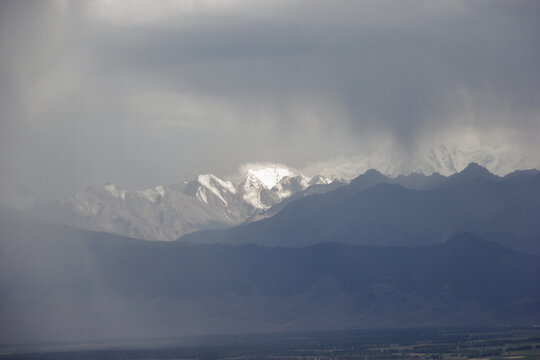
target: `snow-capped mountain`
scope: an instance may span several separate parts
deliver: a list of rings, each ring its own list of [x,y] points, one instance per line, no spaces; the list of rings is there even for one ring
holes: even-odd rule
[[[350,158],[343,157],[312,164],[304,169],[303,173],[321,174],[327,177],[349,181],[371,169],[375,169],[388,176],[393,177],[415,173],[428,175],[436,173],[446,176],[459,172],[472,162],[476,163],[488,169],[491,173],[502,176],[517,170],[540,168],[540,156],[536,154],[530,154],[514,146],[503,146],[495,147],[483,146],[453,147],[441,145],[436,147],[427,147],[405,152],[388,149],[383,149],[371,153],[367,155]]]
[[[381,151],[353,159],[344,158],[312,165],[299,172],[279,164],[247,165],[239,176],[232,179],[223,179],[211,174],[198,175],[195,180],[168,186],[160,186],[138,191],[128,191],[111,184],[89,188],[51,206],[35,206],[33,211],[59,222],[73,226],[151,240],[173,240],[185,234],[204,229],[218,229],[271,216],[279,211],[287,201],[314,193],[325,192],[340,186],[372,168],[390,177],[414,173],[450,175],[463,170],[469,163],[474,162],[485,167],[493,173],[501,175],[520,169],[540,168],[540,156],[525,156],[515,149],[507,147],[492,148],[488,147],[454,148],[440,146],[407,153]]]
[[[77,227],[152,240],[173,240],[187,233],[205,229],[216,229],[239,224],[254,215],[273,206],[286,198],[315,184],[322,185],[332,183],[331,179],[321,176],[309,177],[295,174],[292,170],[278,165],[248,169],[236,181],[224,180],[212,174],[202,174],[192,181],[169,186],[160,186],[138,191],[127,191],[113,184],[91,187],[51,206],[33,209],[53,220]]]
[[[242,197],[247,203],[258,209],[265,210],[296,193],[303,191],[313,185],[323,185],[332,183],[331,178],[318,175],[311,177],[303,175],[295,175],[290,169],[281,167],[267,167],[254,170],[252,169],[247,170],[243,179],[239,185]]]

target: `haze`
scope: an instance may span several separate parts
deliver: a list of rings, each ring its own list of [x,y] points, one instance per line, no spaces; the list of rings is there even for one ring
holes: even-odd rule
[[[536,1],[413,1],[405,3],[397,1],[284,1],[262,2],[234,1],[103,1],[81,2],[53,1],[3,1],[0,5],[0,182],[4,190],[16,183],[43,199],[55,199],[94,184],[113,182],[132,189],[189,179],[201,172],[212,172],[225,177],[246,162],[263,161],[281,162],[297,168],[343,156],[359,156],[383,145],[403,153],[428,144],[451,144],[512,145],[538,155],[540,128],[540,4]]]

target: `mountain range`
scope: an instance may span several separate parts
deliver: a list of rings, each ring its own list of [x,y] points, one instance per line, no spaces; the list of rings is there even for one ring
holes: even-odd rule
[[[347,157],[341,157],[311,164],[304,169],[310,173],[316,173],[329,177],[349,181],[371,169],[375,169],[390,177],[417,173],[427,175],[438,173],[444,176],[448,176],[461,171],[471,162],[479,164],[498,176],[503,176],[517,170],[540,168],[540,159],[536,153],[531,153],[517,147],[507,145],[495,147],[479,145],[462,146],[458,147],[452,146],[439,145],[435,146],[419,147],[415,149],[402,149],[398,150],[382,146],[366,155]]]
[[[391,177],[372,168],[350,180],[317,175],[307,176],[282,166],[254,166],[235,179],[223,179],[211,174],[197,176],[193,181],[132,192],[111,184],[86,189],[61,202],[22,211],[0,209],[0,342],[66,341],[207,334],[362,328],[437,326],[531,326],[540,323],[540,171],[522,170],[499,176],[478,163],[471,163],[448,176],[437,173],[406,173]]]
[[[74,194],[66,200],[29,209],[31,213],[42,216],[50,220],[86,229],[106,232],[149,240],[173,240],[184,234],[204,229],[217,229],[239,224],[292,195],[316,185],[323,190],[332,180],[322,176],[309,177],[295,174],[289,169],[276,166],[263,168],[249,169],[236,181],[224,180],[212,174],[199,175],[195,180],[170,186],[159,186],[149,189],[130,192],[112,184],[88,188]]]
[[[384,183],[398,183],[409,189],[419,190],[423,182],[434,182],[463,170],[473,160],[501,177],[516,169],[539,167],[537,157],[528,157],[515,149],[507,147],[493,148],[488,147],[456,148],[439,146],[414,152],[399,153],[388,151],[376,152],[367,157],[322,163],[306,167],[304,171],[292,170],[284,165],[272,164],[245,166],[241,174],[230,179],[223,179],[211,174],[198,175],[195,180],[169,185],[161,185],[140,191],[128,191],[114,184],[90,187],[63,200],[52,203],[27,206],[26,211],[53,221],[86,229],[111,233],[149,240],[173,240],[184,235],[202,230],[221,229],[270,217],[276,214],[288,204],[299,198],[336,189],[348,183],[361,174],[374,169],[395,180],[385,179]]]
[[[202,227],[200,219],[220,216],[236,226],[186,233],[176,241],[149,241],[55,222],[47,218],[0,207],[0,343],[30,343],[38,341],[71,341],[209,334],[364,328],[443,326],[534,326],[540,323],[540,172],[536,170],[516,171],[501,177],[474,162],[451,176],[415,174],[390,177],[371,169],[347,183],[293,174],[284,168],[259,168],[247,173],[236,183],[205,174],[191,182],[132,193],[111,185],[86,190],[69,201],[102,221],[116,222],[122,209],[160,231],[160,222],[192,220],[193,231]],[[166,208],[178,203],[180,218],[167,218]]]
[[[154,242],[83,230],[28,219],[25,215],[1,216],[0,250],[3,258],[0,264],[0,286],[2,297],[0,312],[0,337],[2,343],[45,341],[77,341],[100,339],[300,330],[429,326],[531,326],[540,322],[539,257],[505,248],[465,232],[445,242],[414,247],[380,247],[327,243],[298,247],[267,247],[250,244],[233,246],[216,244],[186,245],[176,242]]]
[[[462,172],[446,177],[436,174],[428,176],[417,174],[389,178],[374,170],[369,171],[353,180],[349,184],[323,194],[314,194],[280,205],[281,209],[271,216],[258,221],[222,230],[196,232],[180,237],[179,241],[193,243],[221,243],[232,244],[253,243],[269,246],[304,246],[324,242],[337,242],[361,245],[388,246],[400,245],[412,246],[442,242],[464,231],[470,232],[508,247],[530,252],[540,253],[540,174],[537,170],[517,171],[502,177],[498,177],[479,165],[471,163]]]

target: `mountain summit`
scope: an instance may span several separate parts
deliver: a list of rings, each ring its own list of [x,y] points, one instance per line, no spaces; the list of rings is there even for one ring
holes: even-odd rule
[[[271,189],[275,186],[285,177],[294,175],[290,169],[277,166],[269,167],[257,169],[251,169],[247,170],[245,175],[246,179],[255,180],[264,184],[267,189]]]
[[[462,171],[451,176],[448,178],[454,181],[466,181],[477,178],[491,179],[494,180],[498,178],[497,176],[489,172],[489,170],[482,166],[474,162],[472,162],[464,168]]]

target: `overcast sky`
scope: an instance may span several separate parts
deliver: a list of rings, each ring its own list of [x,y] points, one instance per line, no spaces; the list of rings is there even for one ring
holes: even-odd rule
[[[244,162],[275,161],[301,168],[307,163],[367,153],[384,143],[405,152],[427,143],[458,144],[468,138],[485,145],[516,144],[540,153],[540,1],[330,1],[254,0],[105,1],[1,1],[0,6],[0,178],[3,184],[19,183],[46,197],[59,197],[91,185],[113,182],[129,189],[175,183],[205,171],[228,176]]]

